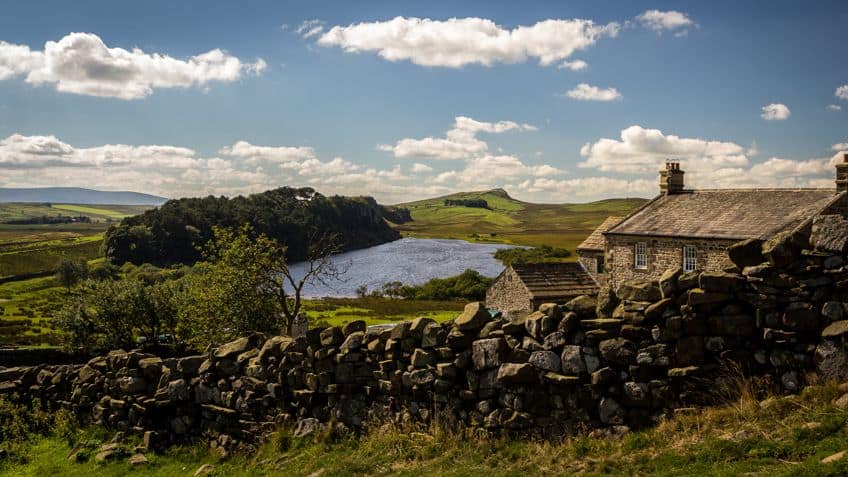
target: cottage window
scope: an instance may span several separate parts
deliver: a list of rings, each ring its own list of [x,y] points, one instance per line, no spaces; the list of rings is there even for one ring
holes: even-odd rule
[[[634,268],[639,269],[648,269],[647,254],[647,243],[643,242],[639,242],[635,244],[634,264]]]
[[[596,257],[596,273],[601,274],[605,272],[605,263],[604,258],[603,256],[600,256]]]
[[[697,248],[691,245],[687,245],[683,247],[683,271],[688,272],[694,271],[697,267]]]

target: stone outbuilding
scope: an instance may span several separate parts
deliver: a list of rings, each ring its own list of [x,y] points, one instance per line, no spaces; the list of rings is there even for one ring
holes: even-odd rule
[[[660,171],[660,195],[603,232],[605,256],[603,260],[608,282],[615,290],[623,282],[631,279],[648,280],[657,279],[667,270],[680,267],[685,271],[721,271],[732,266],[727,254],[727,248],[733,243],[748,239],[767,240],[777,234],[810,225],[815,216],[828,215],[848,215],[848,153],[836,167],[836,188],[820,189],[685,189],[684,184],[684,173],[677,162],[667,162],[665,170]],[[587,249],[586,260],[592,257]],[[598,245],[593,242],[589,244],[596,249]]]
[[[517,264],[509,265],[495,280],[486,292],[486,307],[492,309],[507,312],[531,312],[544,303],[565,303],[579,295],[597,295],[599,288],[598,284],[580,262],[573,263],[551,263]]]
[[[598,283],[602,285],[606,282],[605,264],[605,241],[603,233],[607,231],[622,221],[624,217],[616,216],[610,216],[601,223],[576,249],[579,263],[581,263],[586,270]]]

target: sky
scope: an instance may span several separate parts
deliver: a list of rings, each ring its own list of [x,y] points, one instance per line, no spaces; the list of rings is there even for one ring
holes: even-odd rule
[[[848,64],[844,44],[848,5],[840,1],[604,1],[336,1],[9,2],[0,18],[0,187],[72,186],[145,192],[170,197],[247,194],[281,186],[310,186],[325,194],[370,195],[387,204],[456,192],[501,187],[518,199],[545,203],[582,202],[613,197],[650,197],[658,193],[657,172],[667,159],[680,161],[690,187],[833,187],[834,165],[848,149]]]

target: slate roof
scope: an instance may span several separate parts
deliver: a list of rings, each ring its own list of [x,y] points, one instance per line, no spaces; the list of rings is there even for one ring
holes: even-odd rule
[[[533,298],[560,299],[588,294],[593,295],[598,293],[599,288],[597,283],[579,263],[563,263],[512,264],[512,268],[529,291]]]
[[[746,239],[750,238],[767,239],[780,231],[790,230],[819,213],[843,194],[832,189],[708,189],[704,190],[686,190],[679,193],[659,196],[629,215],[617,225],[609,229],[605,234],[628,235],[640,235],[701,238]]]
[[[610,216],[603,221],[577,248],[577,250],[605,251],[605,243],[603,235],[603,232],[605,232],[622,221],[623,217],[619,216]]]

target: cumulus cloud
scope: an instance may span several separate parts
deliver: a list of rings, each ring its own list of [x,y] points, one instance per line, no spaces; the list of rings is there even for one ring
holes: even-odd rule
[[[564,61],[556,68],[561,69],[566,69],[577,72],[584,71],[588,69],[588,63],[582,60],[578,60],[568,61]]]
[[[844,143],[840,143],[834,144],[831,148],[832,150],[837,151],[848,151],[848,142],[842,142]]]
[[[674,11],[660,11],[655,9],[646,11],[636,17],[636,21],[643,26],[660,34],[664,31],[674,31],[676,36],[685,36],[688,32],[688,28],[696,25],[694,21],[685,13]]]
[[[584,101],[600,101],[605,102],[614,101],[620,99],[621,95],[616,89],[611,87],[604,89],[584,83],[580,83],[574,88],[566,92],[566,96],[573,99]]]
[[[791,112],[787,106],[783,104],[777,103],[772,103],[761,108],[762,110],[761,117],[766,120],[784,120],[788,118],[791,114]]]
[[[536,127],[529,124],[521,124],[511,121],[485,122],[458,115],[455,119],[454,127],[447,131],[445,138],[426,137],[421,139],[406,138],[398,140],[394,145],[383,144],[378,146],[378,150],[392,152],[395,157],[402,158],[416,157],[433,159],[450,160],[466,159],[484,154],[488,151],[488,144],[475,136],[479,133],[499,134],[509,131],[536,131]]]
[[[832,111],[839,111],[842,109],[840,105],[832,104],[831,104],[827,106],[826,109]]]
[[[246,158],[256,161],[267,161],[281,163],[285,163],[304,160],[315,159],[315,152],[313,148],[309,147],[295,147],[279,146],[275,147],[261,146],[256,146],[246,141],[238,141],[232,145],[220,149],[219,153],[228,156]]]
[[[425,164],[419,163],[415,163],[410,167],[411,172],[416,173],[425,173],[432,172],[433,168]]]
[[[835,96],[841,99],[848,100],[848,84],[841,86],[837,88],[835,92]]]
[[[157,88],[169,88],[207,87],[212,82],[233,82],[248,74],[261,74],[268,66],[260,57],[252,62],[246,62],[219,49],[214,49],[183,60],[159,53],[147,53],[137,47],[130,50],[108,47],[99,36],[91,33],[70,33],[59,40],[46,42],[42,51],[35,51],[26,46],[0,42],[0,80],[25,74],[25,82],[36,86],[49,85],[61,92],[129,100],[147,97]]]
[[[301,23],[295,30],[296,33],[304,38],[310,38],[319,34],[323,32],[324,28],[325,22],[318,19],[310,19],[312,20],[307,20]]]
[[[326,47],[339,47],[349,53],[366,52],[375,52],[388,61],[410,61],[418,65],[456,68],[471,64],[490,66],[497,63],[518,63],[533,58],[544,66],[566,59],[576,51],[585,50],[603,37],[616,37],[621,26],[614,22],[604,25],[597,24],[590,20],[576,19],[547,19],[528,26],[519,26],[512,29],[505,28],[488,19],[472,17],[443,20],[399,16],[387,21],[366,22],[344,26],[337,25],[322,33],[316,43]]]

